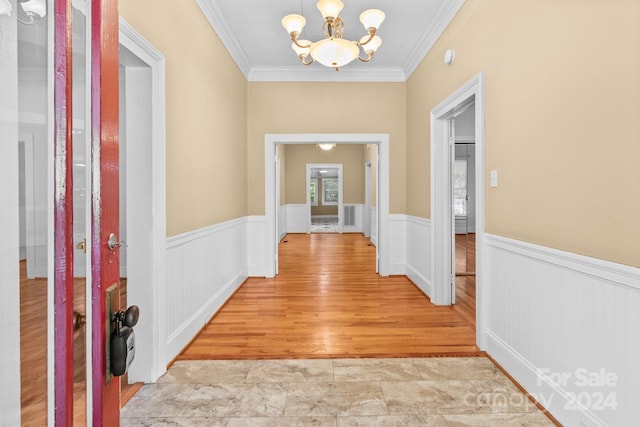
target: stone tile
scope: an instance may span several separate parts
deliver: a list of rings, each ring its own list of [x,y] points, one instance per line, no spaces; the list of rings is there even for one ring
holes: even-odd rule
[[[277,382],[281,383],[304,382],[330,382],[334,380],[332,360],[323,359],[317,360],[261,360],[253,362],[246,379],[247,382]]]
[[[289,385],[289,392],[285,412],[285,416],[311,416],[352,415],[387,415],[387,410],[379,382],[347,382],[333,383],[293,383]]]
[[[194,389],[194,385],[180,384],[146,384],[129,401],[121,411],[121,417],[124,418],[132,417],[136,418],[145,417],[174,417],[178,415],[187,401]]]
[[[121,421],[121,427],[226,427],[228,420],[225,418],[123,418]]]
[[[504,374],[486,357],[468,357],[462,358],[449,357],[445,358],[417,358],[412,360],[425,381],[426,380],[454,380],[477,379],[486,379],[505,378]]]
[[[243,382],[246,378],[252,363],[251,361],[237,360],[195,360],[193,361],[176,361],[170,368],[158,381],[158,383],[208,384],[219,383],[238,383]]]
[[[271,383],[254,384],[225,384],[197,385],[179,415],[187,417],[269,417],[282,416],[287,398],[287,384]]]
[[[514,413],[537,412],[539,411],[535,404],[526,397],[507,377],[501,379],[487,380],[469,380],[478,391],[477,400],[480,405],[490,407],[493,413]]]
[[[411,359],[341,359],[333,361],[335,380],[336,382],[347,381],[393,381],[422,380],[420,374]]]
[[[394,415],[390,416],[376,416],[354,417],[337,417],[337,423],[338,427],[447,427],[447,424],[442,416],[438,415]]]
[[[280,417],[264,418],[231,418],[226,427],[308,427],[336,427],[336,417]]]
[[[491,408],[477,403],[477,390],[469,381],[461,380],[451,380],[447,381],[423,381],[401,382],[380,382],[387,404],[389,414],[438,414],[491,412]]]
[[[539,427],[556,426],[547,417],[540,413],[528,413],[524,414],[487,414],[443,415],[449,427],[475,427],[473,426],[484,427],[488,426],[495,427],[512,427],[516,426]]]

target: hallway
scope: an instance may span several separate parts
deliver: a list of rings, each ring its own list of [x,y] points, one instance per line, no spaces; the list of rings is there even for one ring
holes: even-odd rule
[[[375,248],[361,234],[289,234],[280,245],[280,274],[275,279],[249,278],[156,384],[145,385],[124,407],[121,414],[122,426],[174,425],[203,426],[387,426],[549,426],[554,424],[475,346],[475,320],[463,307],[475,306],[474,292],[459,292],[460,307],[435,307],[405,276],[379,277],[375,272]],[[445,357],[464,354],[468,357]]]
[[[434,306],[424,294],[404,276],[381,277],[375,271],[375,248],[362,234],[288,234],[280,244],[279,253],[280,274],[272,279],[250,277],[215,316],[178,359],[245,359],[367,357],[410,357],[447,354],[476,354],[474,314],[461,312],[461,307],[475,307],[475,301],[464,303],[464,296],[474,294],[461,292],[459,307]]]

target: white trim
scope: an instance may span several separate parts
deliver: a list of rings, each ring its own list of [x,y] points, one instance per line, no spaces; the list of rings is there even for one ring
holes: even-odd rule
[[[373,67],[369,68],[353,67],[348,67],[342,68],[338,74],[333,69],[318,65],[314,65],[307,67],[300,65],[294,66],[271,67],[261,66],[252,67],[248,74],[248,80],[258,82],[405,82],[408,76],[401,67]]]
[[[389,139],[389,134],[265,134],[265,218],[266,222],[265,237],[265,277],[274,277],[277,272],[276,265],[278,251],[276,233],[275,168],[276,149],[278,144],[315,144],[326,142],[345,144],[377,144],[379,165],[378,172],[378,241],[376,246],[378,257],[378,268],[379,274],[386,277],[389,273]]]
[[[147,333],[151,333],[151,351],[145,363],[139,362],[131,367],[131,374],[153,382],[166,370],[163,339],[166,335],[165,322],[162,321],[165,304],[166,286],[166,126],[166,62],[165,57],[120,16],[119,21],[119,43],[125,47],[151,68],[152,100],[152,134],[151,153],[152,219],[151,252],[148,257],[152,270],[152,275],[144,289],[128,290],[129,295],[150,299],[149,304],[150,309],[142,313],[153,326]]]
[[[248,78],[251,67],[250,61],[246,53],[234,35],[216,2],[204,0],[196,0],[196,2],[209,22],[215,32],[225,47],[244,76]]]
[[[484,348],[484,332],[486,309],[484,295],[486,291],[485,274],[484,241],[485,219],[485,175],[484,141],[485,105],[485,73],[481,71],[450,95],[430,112],[431,158],[431,211],[432,231],[431,264],[432,268],[431,281],[433,288],[432,300],[434,304],[443,305],[451,304],[452,294],[449,284],[450,266],[452,262],[453,238],[450,194],[447,187],[450,180],[450,166],[453,147],[449,145],[448,138],[449,134],[448,123],[453,111],[468,102],[471,97],[475,97],[475,101],[476,197],[476,221],[477,249],[476,280],[476,339],[478,347]]]
[[[199,239],[214,235],[222,231],[234,228],[246,222],[247,222],[247,217],[243,217],[231,220],[194,230],[182,233],[178,235],[171,236],[166,239],[166,249],[170,249],[189,244],[193,241]]]
[[[640,268],[628,266],[586,256],[529,243],[495,235],[485,234],[485,242],[487,246],[497,248],[531,258],[535,260],[569,269],[583,275],[605,281],[612,285],[640,293]]]
[[[408,58],[403,65],[403,69],[407,79],[408,79],[431,49],[453,19],[465,2],[465,0],[449,0],[441,2],[440,10],[436,13],[436,17],[431,27],[432,31],[423,35],[414,48],[414,55]]]

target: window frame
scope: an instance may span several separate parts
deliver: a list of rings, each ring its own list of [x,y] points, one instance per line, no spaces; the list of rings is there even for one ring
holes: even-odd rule
[[[311,178],[310,181],[310,187],[313,186],[314,190],[313,199],[312,196],[311,188],[309,188],[309,201],[311,206],[318,206],[318,178]]]
[[[322,194],[322,206],[339,206],[340,197],[339,178],[337,177],[322,177],[322,186],[321,190]],[[325,181],[334,181],[337,188],[336,201],[326,201],[326,188]]]

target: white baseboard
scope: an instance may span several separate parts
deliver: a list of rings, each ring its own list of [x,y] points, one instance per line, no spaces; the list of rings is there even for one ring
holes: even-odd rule
[[[428,279],[419,272],[414,269],[410,266],[406,265],[406,274],[409,279],[428,296],[431,296],[433,293],[433,291],[430,280]]]

